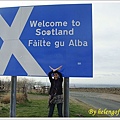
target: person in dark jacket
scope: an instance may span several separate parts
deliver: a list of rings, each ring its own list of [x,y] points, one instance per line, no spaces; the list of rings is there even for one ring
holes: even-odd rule
[[[63,117],[62,110],[63,98],[62,85],[63,79],[62,74],[57,70],[60,70],[62,66],[58,67],[59,68],[53,69],[53,68],[49,66],[51,69],[51,70],[48,74],[48,75],[51,85],[49,92],[49,110],[48,117],[52,117],[53,115],[54,110],[55,106],[56,105],[57,105],[58,115],[59,117]],[[52,77],[53,74],[53,79]]]

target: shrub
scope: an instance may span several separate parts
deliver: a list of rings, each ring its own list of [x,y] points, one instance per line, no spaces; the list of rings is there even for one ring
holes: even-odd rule
[[[2,103],[6,104],[10,103],[10,95],[6,95],[2,97],[1,102]]]
[[[26,100],[25,96],[21,93],[17,93],[16,96],[16,103],[22,103]],[[7,104],[10,103],[10,95],[9,94],[5,95],[1,100],[1,103]]]

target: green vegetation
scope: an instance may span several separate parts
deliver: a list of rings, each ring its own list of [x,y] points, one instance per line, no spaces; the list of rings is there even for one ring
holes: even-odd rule
[[[47,117],[48,111],[49,110],[48,107],[48,96],[28,94],[28,101],[23,102],[21,103],[17,103],[16,108],[16,117]],[[91,107],[79,101],[77,101],[71,98],[70,100],[70,104],[69,108],[70,112],[69,111],[70,117],[92,117],[92,115],[89,115],[88,110],[92,108]],[[0,117],[9,117],[10,104],[1,104],[0,107]],[[53,117],[58,117],[57,112],[57,107],[55,107],[55,109]],[[97,117],[96,115],[95,117]]]
[[[9,116],[10,110],[10,104],[7,104],[1,103],[1,98],[0,101],[0,117],[5,117]],[[6,100],[5,101],[6,103]]]
[[[47,100],[32,100],[32,101],[21,104],[18,104],[17,107],[17,111],[16,116],[19,117],[46,117],[48,112],[47,105]]]
[[[39,100],[41,101],[37,100],[31,100],[33,101],[22,104],[17,105],[17,112],[16,116],[19,117],[47,117],[48,111],[48,107],[47,100]],[[79,117],[80,113],[83,114],[85,115],[83,116],[90,116],[85,109],[87,108],[84,108],[83,110],[82,106],[78,105],[74,103],[70,103],[70,117]],[[57,109],[55,106],[54,117],[57,117]]]

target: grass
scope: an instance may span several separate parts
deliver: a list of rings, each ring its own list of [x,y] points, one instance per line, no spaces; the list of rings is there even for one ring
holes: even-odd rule
[[[17,112],[16,116],[19,117],[46,117],[47,115],[48,110],[47,107],[47,101],[45,100],[32,100],[32,101],[24,103],[25,104],[18,104],[17,107]]]
[[[20,117],[47,117],[48,111],[48,109],[47,100],[39,100],[41,101],[35,100],[31,100],[33,101],[22,104],[17,105],[17,115],[15,116]],[[90,116],[88,115],[86,110],[83,111],[80,105],[74,104],[75,103],[70,103],[70,117],[77,117],[77,114],[80,114],[82,110],[82,114],[85,113],[84,115],[87,116],[85,115]],[[55,106],[55,109],[53,117],[57,117],[57,109]]]
[[[10,106],[9,108],[10,105],[8,104],[1,104],[0,102],[0,117],[8,117],[9,115]]]
[[[48,96],[38,95],[40,96],[36,95],[32,95],[30,94],[28,95],[29,99],[30,100],[17,104],[16,107],[16,117],[47,117],[48,113]],[[81,114],[84,117],[91,117],[93,116],[89,114],[88,111],[91,107],[79,101],[72,99],[70,99],[69,110],[70,110],[69,113],[70,117],[80,117]],[[4,104],[0,106],[0,117],[9,117],[10,104]],[[57,107],[55,107],[54,113],[53,117],[58,117],[57,112]],[[96,115],[95,117],[97,117]]]
[[[70,98],[70,103],[69,107],[70,113],[70,117],[93,117],[92,115],[87,112],[91,109],[95,109],[94,108],[80,101],[76,100],[72,98]],[[106,116],[102,115],[101,116],[96,114],[94,117],[105,117]]]

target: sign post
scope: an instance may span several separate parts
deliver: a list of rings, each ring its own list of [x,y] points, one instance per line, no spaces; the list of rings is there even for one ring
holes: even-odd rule
[[[69,117],[69,77],[65,77],[64,80],[64,117]]]
[[[10,106],[10,117],[16,117],[16,90],[17,80],[17,76],[11,76],[11,93]]]

